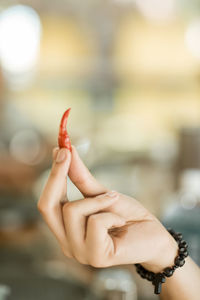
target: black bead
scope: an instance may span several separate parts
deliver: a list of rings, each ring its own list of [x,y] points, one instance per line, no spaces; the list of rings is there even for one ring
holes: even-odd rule
[[[138,273],[140,274],[142,278],[146,278],[146,274],[148,273],[147,269],[146,271],[141,265],[139,270],[138,268]]]
[[[185,264],[185,260],[179,256],[175,258],[175,265],[179,267],[181,267]]]
[[[179,247],[182,248],[182,247],[187,249],[188,247],[188,245],[186,241],[185,240],[181,240],[179,244]]]
[[[180,233],[176,233],[178,234],[173,235],[174,239],[179,243],[182,239],[182,234]]]
[[[137,264],[136,267],[137,272],[139,273],[143,268],[140,264]]]
[[[184,251],[179,251],[179,256],[184,258],[188,256],[188,254],[187,250],[184,249]]]
[[[136,269],[137,273],[140,274],[140,269]]]
[[[155,277],[155,273],[151,272],[149,273],[152,275],[150,275],[152,279],[150,280],[153,281]]]
[[[180,257],[184,258],[188,257],[189,253],[188,255],[187,249],[185,252],[180,254]]]
[[[141,264],[139,269],[141,273],[142,271],[144,273],[148,271],[146,270]]]
[[[180,266],[181,267],[185,264],[185,260],[182,260]]]
[[[182,260],[183,260],[188,256],[188,252],[186,256],[186,254],[181,254],[179,255],[181,259]]]
[[[181,241],[183,237],[182,233],[176,233],[177,239],[178,237]]]
[[[164,275],[168,277],[172,276],[174,272],[173,268],[168,267],[164,269]]]
[[[146,276],[146,279],[149,281],[153,281],[154,277],[154,273],[152,272],[148,272]]]
[[[180,248],[179,249],[179,253],[181,254],[185,252],[186,250],[186,249],[182,247]]]
[[[162,279],[162,283],[165,283],[166,282],[166,278],[165,278],[164,274],[161,275],[163,275]]]
[[[142,278],[146,278],[146,275],[147,273],[143,271],[142,270],[140,274]]]
[[[175,231],[173,229],[169,228],[168,231],[171,235],[175,234]]]

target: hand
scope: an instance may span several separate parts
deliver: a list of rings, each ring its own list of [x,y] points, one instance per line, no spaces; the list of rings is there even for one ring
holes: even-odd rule
[[[72,147],[72,153],[66,149],[54,149],[53,158],[54,161],[50,175],[39,200],[38,207],[48,225],[57,238],[64,253],[67,257],[74,258],[82,264],[87,264],[97,267],[106,267],[116,265],[141,263],[146,268],[155,272],[161,272],[165,267],[173,265],[178,249],[176,242],[156,218],[136,200],[128,196],[107,189],[98,182],[91,174],[81,160],[74,146]],[[66,180],[67,174],[83,195],[84,199],[71,202],[67,201],[67,187]]]

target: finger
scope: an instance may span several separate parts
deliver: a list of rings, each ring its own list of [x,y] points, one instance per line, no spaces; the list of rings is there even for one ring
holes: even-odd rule
[[[80,191],[85,197],[91,197],[104,193],[106,193],[108,190],[94,178],[83,162],[80,158],[76,149],[73,145],[72,147],[72,158],[70,167],[69,172],[69,176],[72,181],[77,187]]]
[[[103,197],[99,197],[87,198],[83,200],[78,200],[74,202],[70,202],[66,203],[63,207],[63,216],[67,238],[72,250],[73,255],[79,262],[84,263],[88,263],[85,259],[85,233],[86,227],[87,217],[100,211],[104,210],[113,204],[118,198],[118,193],[107,193]]]
[[[117,250],[115,241],[112,236],[108,234],[108,229],[124,226],[126,223],[125,219],[124,219],[118,215],[108,212],[105,212],[97,214],[91,215],[88,219],[87,225],[86,242],[87,249],[86,253],[89,255],[88,260],[90,264],[96,267],[105,267],[111,265]]]
[[[56,157],[59,150],[59,147],[55,147],[55,148],[53,149],[52,158],[54,161]]]
[[[67,244],[64,226],[63,221],[61,205],[61,201],[66,195],[66,178],[69,168],[71,159],[71,155],[69,150],[63,148],[58,151],[53,164],[49,177],[41,195],[38,203],[38,207],[50,229],[55,235],[58,240],[62,246]]]
[[[42,203],[44,204],[46,208],[50,207],[50,208],[61,201],[64,196],[65,198],[64,190],[66,193],[66,179],[68,172],[71,160],[71,154],[69,150],[64,148],[63,148],[58,151],[58,152],[53,162],[53,165],[47,182],[43,191],[43,195],[44,195]]]

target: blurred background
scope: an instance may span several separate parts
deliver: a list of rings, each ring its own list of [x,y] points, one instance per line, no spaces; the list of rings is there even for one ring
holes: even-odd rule
[[[39,215],[36,204],[51,167],[52,148],[57,145],[57,137],[60,118],[67,108],[72,107],[69,119],[68,129],[72,142],[77,148],[84,161],[98,180],[110,188],[135,197],[162,221],[165,226],[173,228],[183,233],[190,246],[190,254],[200,266],[200,70],[200,0],[87,0],[83,1],[71,0],[44,1],[34,0],[20,1],[0,0],[0,300],[33,300],[74,299],[135,300],[158,299],[153,294],[152,285],[137,276],[133,266],[127,266],[99,270],[81,265],[64,257],[56,241]],[[82,196],[69,181],[69,200],[74,200]]]

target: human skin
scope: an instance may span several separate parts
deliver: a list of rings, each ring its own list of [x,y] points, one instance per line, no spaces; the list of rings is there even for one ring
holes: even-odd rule
[[[141,263],[145,268],[154,272],[162,272],[164,268],[173,265],[178,252],[178,247],[176,242],[155,216],[153,215],[136,200],[128,196],[122,194],[115,191],[111,191],[102,185],[93,177],[80,158],[74,146],[72,146],[72,153],[67,149],[61,149],[55,148],[53,152],[53,164],[49,177],[38,202],[38,207],[44,219],[53,233],[56,237],[64,254],[68,257],[76,260],[82,264],[93,266],[97,268],[102,268],[117,265]],[[161,296],[161,300],[195,300],[199,299],[200,291],[200,273],[199,269],[189,256],[184,266],[176,270],[173,276],[167,279],[162,289]],[[67,189],[66,178],[68,175],[83,195],[83,199],[71,202],[67,199]]]

